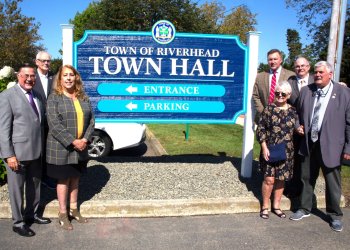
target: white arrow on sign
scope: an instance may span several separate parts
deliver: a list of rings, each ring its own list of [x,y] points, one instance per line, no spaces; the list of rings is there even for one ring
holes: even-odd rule
[[[134,109],[137,109],[138,107],[138,105],[137,104],[133,104],[131,101],[128,105],[125,106],[131,111]]]
[[[133,92],[138,92],[138,88],[137,87],[133,87],[131,84],[126,90],[131,94],[133,94]]]

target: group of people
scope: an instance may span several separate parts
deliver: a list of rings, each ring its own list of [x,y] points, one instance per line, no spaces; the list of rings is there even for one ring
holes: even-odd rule
[[[294,73],[282,67],[283,58],[281,52],[275,48],[266,53],[270,72],[262,72],[257,75],[253,91],[253,100],[256,112],[255,121],[257,125],[256,137],[261,146],[259,162],[264,177],[262,185],[262,199],[260,217],[264,219],[269,219],[270,198],[272,199],[271,212],[282,218],[286,218],[286,214],[280,209],[280,204],[285,185],[288,189],[289,195],[295,196],[298,201],[290,218],[294,222],[309,216],[316,205],[314,190],[319,173],[321,168],[325,180],[326,212],[329,218],[330,227],[335,231],[340,232],[343,228],[342,218],[343,214],[340,207],[341,191],[341,161],[350,159],[350,89],[343,83],[333,82],[333,67],[327,61],[320,61],[315,64],[313,76],[309,71],[311,66],[305,57],[298,57],[294,63]],[[283,147],[282,152],[272,148]],[[278,157],[272,157],[275,153]]]
[[[81,215],[78,206],[78,189],[80,176],[86,171],[88,160],[88,144],[94,129],[94,116],[88,96],[84,92],[82,80],[76,69],[70,65],[62,65],[55,77],[49,72],[51,57],[46,51],[41,51],[37,54],[35,62],[38,69],[27,63],[18,68],[16,84],[0,93],[0,155],[6,166],[9,193],[13,224],[13,231],[21,236],[30,237],[36,234],[30,227],[33,223],[42,224],[49,224],[51,220],[42,216],[39,208],[41,192],[41,179],[45,175],[57,181],[56,189],[59,206],[58,222],[63,229],[72,230],[71,220],[74,219],[82,224],[88,221]]]
[[[331,229],[342,232],[343,226],[341,219],[343,214],[340,207],[341,191],[341,159],[350,160],[350,89],[332,80],[333,76],[332,66],[325,61],[317,62],[314,67],[314,75],[309,74],[310,64],[306,58],[300,57],[295,60],[294,66],[295,72],[282,68],[283,59],[282,54],[277,48],[266,53],[270,71],[257,74],[253,92],[253,99],[256,112],[255,121],[257,125],[256,136],[261,145],[260,166],[264,176],[262,187],[262,200],[260,218],[269,219],[270,200],[273,193],[271,211],[282,219],[287,215],[281,210],[280,205],[286,182],[289,190],[299,197],[298,206],[290,217],[291,220],[297,221],[309,216],[315,206],[314,195],[315,184],[321,168],[326,184],[326,211],[329,216]],[[48,218],[44,218],[39,212],[42,176],[47,176],[57,181],[56,191],[59,204],[58,222],[63,229],[72,230],[72,218],[84,224],[88,220],[81,215],[78,206],[78,191],[80,176],[87,170],[88,156],[87,148],[94,128],[94,116],[88,96],[85,94],[81,77],[72,65],[63,65],[55,77],[49,72],[51,57],[46,51],[40,51],[35,60],[37,69],[26,63],[17,70],[17,83],[0,94],[0,157],[4,160],[7,171],[8,185],[13,223],[13,231],[22,236],[30,237],[36,234],[30,227],[31,223],[47,224],[52,221]],[[283,145],[284,159],[272,160],[272,146]]]

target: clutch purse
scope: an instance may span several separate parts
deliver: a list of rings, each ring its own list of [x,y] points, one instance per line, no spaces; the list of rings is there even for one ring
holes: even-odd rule
[[[269,145],[268,148],[270,153],[269,160],[266,162],[270,163],[274,163],[280,161],[284,161],[287,159],[286,152],[286,143],[284,142],[276,144],[272,145]]]

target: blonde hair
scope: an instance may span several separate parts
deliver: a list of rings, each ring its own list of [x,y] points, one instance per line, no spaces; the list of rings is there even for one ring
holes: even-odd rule
[[[80,75],[78,71],[71,65],[65,64],[67,65],[63,65],[60,67],[54,82],[54,88],[55,92],[59,95],[63,95],[64,89],[61,82],[63,78],[63,70],[66,68],[71,69],[73,72],[75,76],[74,88],[74,92],[77,99],[84,100],[88,99],[87,95],[85,93],[82,80]]]

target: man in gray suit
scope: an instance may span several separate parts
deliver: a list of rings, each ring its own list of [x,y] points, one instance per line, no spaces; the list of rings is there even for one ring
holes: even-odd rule
[[[277,49],[271,49],[267,54],[267,58],[268,64],[270,68],[269,72],[262,72],[257,74],[256,81],[253,90],[253,94],[252,96],[256,112],[255,117],[255,122],[257,123],[261,114],[263,110],[269,103],[270,95],[273,101],[274,95],[274,91],[272,82],[275,74],[276,83],[284,81],[287,81],[290,76],[294,75],[294,72],[282,68],[283,58],[282,53]]]
[[[42,102],[38,94],[32,90],[35,83],[35,73],[34,68],[28,65],[24,65],[19,69],[17,77],[18,84],[0,93],[0,157],[4,160],[7,172],[8,185],[13,222],[13,231],[22,236],[30,237],[36,234],[30,229],[29,225],[33,223],[44,224],[51,223],[50,219],[41,217],[37,214],[40,197],[41,161],[42,146],[43,140],[42,135],[43,131],[42,120],[44,117]],[[24,189],[26,201],[24,202]],[[25,203],[25,208],[23,209]]]
[[[45,113],[46,115],[46,105],[47,99],[52,90],[53,80],[54,76],[50,70],[51,60],[51,56],[48,52],[44,51],[39,51],[36,56],[35,62],[37,66],[35,82],[33,89],[38,93],[43,101]],[[42,184],[51,189],[56,189],[56,183],[53,179],[48,177],[46,173],[47,166],[45,157],[42,157],[42,166],[43,170],[42,179]],[[46,142],[48,131],[48,126],[46,120],[44,123],[44,141]],[[43,155],[46,155],[46,147],[44,143],[43,148]]]
[[[298,133],[305,136],[303,136],[300,143],[299,154],[303,156],[301,171],[302,189],[299,209],[295,213],[291,215],[290,219],[296,221],[309,216],[312,208],[312,198],[316,181],[321,167],[326,185],[326,211],[330,219],[330,225],[333,230],[339,232],[344,228],[341,219],[343,215],[340,207],[341,189],[341,176],[340,174],[342,157],[347,160],[350,159],[350,89],[342,86],[332,81],[333,71],[332,66],[323,60],[315,64],[314,83],[302,88],[300,94],[297,104],[297,109],[301,126],[298,129]]]

